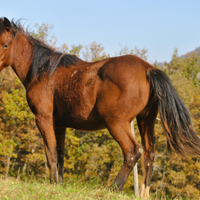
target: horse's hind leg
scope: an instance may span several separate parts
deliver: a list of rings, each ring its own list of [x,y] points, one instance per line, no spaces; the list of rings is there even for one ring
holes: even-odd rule
[[[124,156],[124,161],[123,165],[116,178],[113,184],[113,189],[121,191],[130,173],[138,159],[140,158],[142,151],[139,144],[136,141],[133,136],[130,128],[130,124],[128,122],[122,124],[118,123],[114,126],[113,124],[112,127],[107,126],[111,134],[114,138],[119,144],[123,152]]]
[[[143,154],[142,158],[143,164],[143,180],[141,188],[141,197],[145,198],[149,198],[150,181],[152,170],[153,163],[155,154],[154,147],[154,126],[156,118],[158,112],[158,108],[156,104],[154,102],[150,102],[147,107],[137,116],[137,120],[139,129],[141,135],[143,150]]]
[[[62,183],[63,181],[63,174],[64,158],[64,150],[65,138],[65,134],[66,128],[55,128],[55,131],[57,146],[56,145],[57,151],[57,156],[58,160],[57,164],[58,172],[58,181]]]

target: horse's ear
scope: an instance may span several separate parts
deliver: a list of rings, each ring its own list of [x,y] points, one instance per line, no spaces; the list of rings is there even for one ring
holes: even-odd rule
[[[3,21],[5,29],[8,31],[10,30],[11,26],[11,24],[9,20],[5,17],[3,17]]]

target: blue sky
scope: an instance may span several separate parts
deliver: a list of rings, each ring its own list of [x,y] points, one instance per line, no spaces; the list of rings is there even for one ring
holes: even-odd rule
[[[4,16],[11,20],[14,19],[24,18],[25,27],[33,28],[37,22],[40,26],[42,22],[54,25],[53,32],[58,40],[57,45],[58,47],[65,42],[70,48],[72,44],[79,45],[88,45],[94,41],[101,44],[104,48],[106,53],[114,56],[115,52],[119,52],[122,46],[126,46],[130,49],[136,47],[140,49],[147,48],[149,57],[148,59],[152,64],[156,59],[159,63],[165,61],[169,62],[175,48],[178,48],[179,56],[193,50],[200,45],[200,1],[196,0],[108,0],[38,0],[31,1],[27,0],[5,0],[0,2],[0,17]]]

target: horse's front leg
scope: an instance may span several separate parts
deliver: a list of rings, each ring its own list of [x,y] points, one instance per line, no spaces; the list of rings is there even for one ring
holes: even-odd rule
[[[56,127],[55,130],[56,139],[57,143],[57,156],[58,160],[57,164],[58,170],[58,181],[62,183],[63,181],[63,174],[64,158],[64,152],[65,138],[65,134],[66,128],[60,128]]]
[[[40,131],[43,138],[47,160],[47,162],[50,172],[50,182],[53,183],[57,183],[58,179],[58,172],[57,163],[58,159],[57,156],[56,139],[53,122],[52,115],[43,113],[44,114],[38,115],[40,114],[36,115],[36,123]]]

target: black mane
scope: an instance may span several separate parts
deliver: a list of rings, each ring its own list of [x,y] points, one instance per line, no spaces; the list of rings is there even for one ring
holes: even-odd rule
[[[45,74],[48,76],[49,76],[55,72],[57,68],[61,65],[67,67],[67,68],[71,66],[69,65],[76,65],[80,63],[84,62],[75,55],[65,54],[62,53],[54,50],[50,47],[42,42],[36,39],[31,36],[29,36],[30,40],[30,42],[32,45],[33,50],[33,54],[32,63],[30,69],[30,73],[31,77],[35,77],[42,78]]]
[[[79,58],[75,55],[65,54],[57,51],[43,42],[31,36],[30,32],[28,32],[28,30],[25,31],[20,23],[19,19],[15,24],[13,20],[12,19],[11,26],[12,24],[13,35],[16,35],[18,31],[19,31],[26,35],[31,46],[33,51],[32,62],[29,71],[29,75],[33,78],[37,78],[41,79],[44,75],[47,75],[48,77],[54,73],[58,67],[62,65],[63,66],[69,69],[70,65],[77,65],[84,62],[84,61]]]

